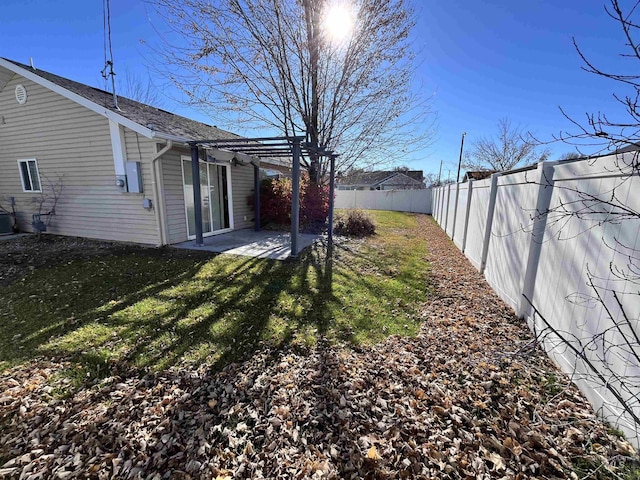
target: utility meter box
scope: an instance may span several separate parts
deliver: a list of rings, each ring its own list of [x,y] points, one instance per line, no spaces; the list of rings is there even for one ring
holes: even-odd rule
[[[125,166],[126,172],[128,192],[133,193],[143,193],[143,186],[141,166],[140,162],[136,162],[128,161]]]

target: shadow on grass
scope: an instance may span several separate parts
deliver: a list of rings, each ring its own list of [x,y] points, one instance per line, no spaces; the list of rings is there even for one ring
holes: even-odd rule
[[[0,307],[4,327],[9,334],[0,337],[0,371],[34,358],[69,359],[72,381],[80,387],[96,379],[116,374],[124,376],[163,371],[174,366],[193,367],[203,365],[218,370],[230,363],[247,359],[265,346],[274,351],[286,346],[312,352],[323,339],[357,344],[380,340],[391,334],[411,334],[417,323],[415,304],[424,300],[426,282],[424,260],[414,240],[403,240],[393,233],[371,245],[330,246],[321,240],[301,253],[298,259],[278,261],[173,249],[115,248],[111,252],[39,269],[6,287],[0,287],[3,302]]]
[[[410,259],[406,282],[397,281],[403,270],[400,258],[386,256],[383,246],[375,245],[371,253],[317,243],[295,259],[286,262],[171,250],[130,249],[110,257],[93,258],[38,271],[0,291],[6,303],[0,306],[0,313],[7,318],[7,328],[16,338],[0,338],[0,369],[41,356],[72,360],[69,370],[73,388],[59,393],[66,396],[107,376],[141,377],[128,383],[141,391],[169,394],[175,386],[189,393],[163,407],[163,429],[151,429],[147,442],[149,451],[163,451],[144,470],[145,475],[185,468],[182,454],[195,458],[201,456],[191,439],[199,438],[232,450],[237,449],[220,432],[234,429],[241,422],[249,426],[255,451],[262,451],[284,434],[267,423],[248,414],[245,407],[280,405],[289,386],[285,381],[278,389],[260,375],[282,349],[304,348],[313,356],[306,374],[294,380],[301,384],[293,392],[304,393],[309,409],[303,416],[292,420],[313,446],[330,434],[340,455],[334,462],[338,474],[345,478],[368,466],[357,444],[360,435],[370,433],[371,425],[346,424],[342,414],[351,372],[344,367],[340,354],[330,346],[332,339],[356,343],[359,336],[378,340],[380,317],[387,317],[402,328],[411,309],[402,310],[396,300],[409,301],[405,293],[420,297],[424,289],[415,287],[425,279],[413,269],[422,258]],[[106,412],[93,418],[84,428],[92,432],[91,440],[80,444],[93,456],[89,443],[108,453],[123,450],[113,433],[120,425],[129,424],[147,409],[121,405],[120,379],[113,378],[81,393],[91,398],[86,405],[104,404]],[[263,467],[267,477],[281,468],[275,456]],[[193,372],[170,366],[205,365],[207,369]],[[229,396],[229,387],[235,392],[234,409],[221,400]],[[165,427],[177,441],[166,444],[162,434]],[[386,274],[387,266],[394,263],[400,273]],[[311,417],[317,426],[307,423]]]
[[[337,300],[332,294],[332,266],[324,245],[317,245],[304,251],[298,260],[279,261],[179,251],[168,249],[153,250],[133,247],[108,258],[92,258],[37,271],[2,290],[6,301],[0,308],[8,333],[0,341],[0,369],[41,356],[78,362],[83,367],[73,374],[77,381],[102,377],[124,370],[157,371],[186,362],[195,365],[205,363],[217,370],[230,362],[247,358],[262,345],[278,347],[296,342],[300,330],[315,330],[320,337],[326,333]]]

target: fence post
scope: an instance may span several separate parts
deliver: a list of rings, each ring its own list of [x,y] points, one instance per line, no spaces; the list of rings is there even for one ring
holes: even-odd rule
[[[442,228],[444,221],[443,214],[444,216],[444,202],[446,186],[444,186],[440,188],[442,188],[441,197],[440,215],[440,219],[439,224]]]
[[[518,307],[517,316],[523,318],[531,307],[525,298],[532,299],[536,280],[544,235],[547,223],[548,212],[553,192],[554,185],[553,176],[553,167],[559,162],[555,161],[544,161],[537,164],[537,178],[536,182],[538,187],[535,211],[532,216],[533,221],[528,255],[522,289],[522,295]]]
[[[434,199],[435,193],[435,189],[433,188],[429,188],[430,207],[429,211],[430,210],[429,214],[433,216],[435,204]]]
[[[444,220],[444,227],[445,235],[448,226],[449,208],[450,200],[450,196],[451,184],[447,184],[447,198],[445,215]]]
[[[469,218],[471,205],[471,201],[473,189],[473,183],[474,181],[471,177],[468,182],[468,194],[466,206],[465,220],[463,234],[462,244],[461,251],[464,253],[466,247],[466,243],[468,230]]]
[[[452,229],[451,238],[453,242],[454,241],[456,224],[457,218],[457,214],[459,195],[460,184],[456,182],[456,188],[454,206],[453,224]]]
[[[498,179],[503,173],[494,173],[491,177],[490,197],[487,214],[484,236],[480,267],[480,273],[483,273],[485,269],[488,253],[490,239],[494,214],[498,187]]]

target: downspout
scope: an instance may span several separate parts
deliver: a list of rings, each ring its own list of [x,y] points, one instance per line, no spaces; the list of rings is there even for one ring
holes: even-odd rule
[[[162,186],[162,182],[159,181],[160,175],[158,160],[173,147],[173,142],[169,139],[165,146],[152,157],[151,166],[153,190],[155,201],[155,216],[159,231],[159,247],[167,244],[165,228],[164,207],[163,203],[164,199]]]

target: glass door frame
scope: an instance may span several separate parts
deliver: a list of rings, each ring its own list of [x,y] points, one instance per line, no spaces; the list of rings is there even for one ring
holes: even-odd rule
[[[233,201],[232,189],[231,168],[231,164],[209,162],[199,159],[199,166],[206,165],[207,177],[207,188],[210,193],[211,189],[211,177],[209,169],[209,165],[214,166],[220,166],[226,168],[227,194],[227,204],[229,219],[229,227],[205,233],[203,233],[203,237],[207,237],[215,235],[229,232],[234,230]],[[188,240],[192,240],[196,238],[195,234],[189,236],[189,222],[187,204],[187,193],[185,189],[184,162],[188,164],[188,168],[192,168],[192,161],[190,157],[182,155],[180,167],[181,172],[183,197],[185,214],[185,223]],[[209,213],[211,225],[213,225],[213,208],[209,208]],[[210,198],[210,207],[212,207],[212,203]],[[205,210],[203,207],[203,215]]]

